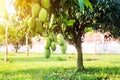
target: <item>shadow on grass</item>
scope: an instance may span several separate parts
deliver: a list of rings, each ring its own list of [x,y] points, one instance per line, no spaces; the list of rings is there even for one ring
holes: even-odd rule
[[[38,62],[51,61],[56,61],[56,58],[54,57],[47,59],[44,57],[11,57],[13,58],[9,58],[10,62]]]
[[[79,72],[71,74],[73,75],[69,78],[72,80],[74,79],[75,80],[112,80],[110,79],[115,80],[119,80],[120,78],[120,67],[102,67],[104,68],[98,67],[87,67],[85,72],[81,73]]]
[[[47,59],[43,56],[38,56],[40,55],[36,56],[15,56],[9,57],[9,61],[12,62],[44,62],[48,61],[46,62],[57,61],[66,61],[69,60],[67,61],[72,60],[77,60],[75,57],[75,56],[59,55],[54,55]],[[87,58],[83,60],[86,61],[96,61],[100,59],[95,58]]]
[[[120,59],[119,61],[111,61],[111,63],[115,64],[119,64],[120,63]]]
[[[49,68],[39,68],[27,69],[15,71],[8,71],[0,72],[1,75],[2,73],[2,77],[0,77],[0,79],[4,80],[5,79],[15,79],[19,80],[17,79],[23,80],[21,79],[28,80],[37,80],[35,79],[40,80],[111,80],[111,77],[113,80],[117,80],[117,79],[119,80],[120,76],[120,68],[118,67],[107,67],[103,68],[97,67],[99,68],[95,67],[87,67],[87,68],[86,72],[81,73],[79,72],[75,72],[76,67],[75,69],[75,67],[70,68],[58,67],[51,67]]]
[[[86,61],[95,61],[100,59],[94,58],[87,58],[83,60]]]
[[[30,56],[26,57],[10,57],[9,60],[10,63],[15,62],[49,62],[54,61],[52,62],[57,61],[66,61],[67,59],[67,57],[54,56],[47,59],[44,57],[40,56],[36,57],[37,56],[33,57],[28,57]]]

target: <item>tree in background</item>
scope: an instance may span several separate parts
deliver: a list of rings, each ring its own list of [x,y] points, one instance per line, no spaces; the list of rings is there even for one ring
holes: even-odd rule
[[[13,16],[12,15],[10,22],[9,20],[8,33],[8,44],[12,44],[14,46],[16,54],[18,51],[19,45],[25,45],[25,35],[23,31],[22,33],[22,30],[20,29],[22,29],[20,24],[15,18],[17,17]],[[5,26],[2,22],[0,25],[0,45],[5,45],[5,36],[6,38],[5,33]],[[31,44],[31,40],[29,40],[29,44]]]
[[[118,12],[120,11],[118,7],[116,6],[117,4],[113,1],[114,3],[110,4],[112,1],[101,1],[99,4],[99,1],[96,1],[90,0],[91,2],[90,4],[89,0],[35,0],[31,1],[27,0],[19,1],[21,0],[16,0],[15,5],[17,10],[19,14],[18,15],[22,21],[25,19],[26,15],[29,15],[28,24],[28,32],[29,32],[36,35],[39,34],[42,36],[44,36],[49,37],[46,39],[45,50],[45,55],[47,52],[47,59],[50,55],[50,48],[52,48],[52,43],[50,42],[57,41],[59,45],[64,45],[64,39],[75,47],[77,51],[77,71],[82,71],[84,70],[83,59],[82,49],[81,45],[83,40],[82,40],[86,31],[86,28],[92,27],[94,29],[101,29],[104,31],[110,31],[113,36],[116,31],[117,30],[118,30],[118,37],[120,32],[118,29],[120,27],[115,24],[117,23],[109,22],[109,19],[113,21],[116,20],[120,20],[119,17],[120,16]],[[39,23],[39,28],[35,26]],[[91,3],[93,3],[94,4],[93,9]],[[106,3],[109,6],[111,7],[106,7]],[[37,4],[37,6],[34,11],[34,6],[36,6]],[[40,30],[40,32],[35,31],[37,30]],[[110,13],[113,16],[109,16]],[[114,15],[118,15],[115,17],[114,19]],[[109,25],[108,27],[108,23],[112,23]],[[107,23],[107,26],[103,26],[101,25],[106,25]],[[115,11],[112,10],[115,9]],[[38,23],[35,22],[39,21],[38,22]],[[85,8],[84,6],[85,4]],[[117,24],[119,24],[118,22]],[[61,51],[63,51],[62,49]],[[104,4],[101,4],[102,3]],[[103,6],[105,7],[102,7]],[[110,29],[111,28],[113,29]],[[116,37],[116,34],[115,35]]]
[[[111,33],[107,36],[105,37],[110,37],[111,36],[113,38],[120,38],[120,13],[119,15],[120,11],[120,5],[117,1],[113,0],[108,0],[110,1],[106,0],[99,0],[93,3],[94,7],[93,5],[94,9],[94,13],[93,11],[94,19],[93,17],[95,24],[94,22],[93,28],[96,29],[101,29],[102,32],[109,32]]]
[[[21,23],[21,25],[20,23],[21,27],[20,31],[22,31],[24,35],[24,38],[21,38],[24,40],[23,42],[24,44],[26,44],[26,54],[28,57],[28,50],[29,52],[28,45],[31,44],[31,37],[35,36],[35,33],[32,33],[29,31],[28,24],[27,22],[29,17],[30,17],[31,13],[31,9],[33,4],[31,3],[38,1],[36,0],[21,0],[23,1],[19,0],[16,0],[14,4],[15,5],[16,13],[17,17],[18,15],[18,21],[22,22]],[[20,42],[22,43],[22,41]],[[26,42],[25,43],[24,42],[24,41]]]
[[[17,53],[18,47],[18,46],[20,43],[20,41],[23,36],[22,37],[22,32],[20,32],[20,31],[15,28],[17,27],[9,26],[8,29],[8,44],[12,44],[16,50]],[[1,25],[0,28],[0,38],[1,44],[0,42],[1,45],[5,45],[5,25]]]
[[[5,42],[5,28],[3,24],[0,24],[0,45],[3,45]]]
[[[6,37],[5,42],[5,54],[4,58],[5,64],[8,60],[8,55],[7,57],[8,53],[8,30],[9,20],[9,16],[5,6],[4,0],[0,0],[0,10],[2,14],[2,16],[4,20],[4,22],[3,22],[5,25],[5,32],[6,36],[4,37]]]

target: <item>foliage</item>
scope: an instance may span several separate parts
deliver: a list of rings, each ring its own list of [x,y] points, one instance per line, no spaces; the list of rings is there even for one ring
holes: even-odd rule
[[[101,29],[102,32],[108,32],[106,31],[110,32],[112,37],[118,38],[120,35],[120,13],[119,15],[120,11],[120,4],[116,3],[116,1],[112,0],[103,0],[105,1],[101,0],[97,2],[95,2],[93,8],[94,6],[94,19],[95,23],[93,27],[95,28],[93,29]]]
[[[21,0],[23,1],[19,0],[16,0],[14,4],[15,6],[16,12],[17,10],[17,15],[19,15],[18,19],[19,18],[20,21],[23,17],[24,19],[27,15],[31,14],[31,9],[32,5],[31,4],[33,0]]]
[[[17,41],[18,43],[19,37],[22,37],[22,34],[14,27],[10,26],[7,28],[9,29],[8,33],[9,31],[8,36],[8,43],[10,43],[14,45],[14,43],[15,45]],[[4,43],[5,39],[5,26],[3,26],[5,25],[1,26],[0,30],[0,34],[1,38],[0,38],[2,45]],[[19,36],[18,33],[18,31],[19,32]]]
[[[25,43],[25,37],[22,31],[21,32],[21,27],[19,26],[20,24],[13,18],[15,17],[12,17],[9,25],[8,26],[8,44],[12,44],[16,49],[16,46],[20,45],[24,45]],[[5,30],[6,26],[5,25],[1,23],[0,26],[0,45],[6,44],[5,43],[5,36],[6,38],[5,34]],[[30,39],[29,42],[30,43],[31,43]]]
[[[90,0],[94,5],[93,4],[94,9],[93,13],[88,9],[87,9],[89,6],[91,10],[92,8],[92,6],[88,0],[75,0],[71,1],[67,0],[64,1],[64,0],[55,1],[51,0],[50,14],[51,18],[53,13],[54,14],[54,18],[52,22],[52,26],[51,28],[49,25],[50,29],[46,28],[48,29],[47,31],[48,35],[51,31],[54,31],[53,34],[62,33],[64,34],[65,39],[69,40],[70,43],[75,42],[73,43],[77,42],[75,41],[78,36],[80,33],[84,34],[84,28],[87,27],[93,27],[95,29],[100,29],[103,31],[101,32],[110,31],[113,36],[115,37],[119,37],[120,33],[119,28],[119,19],[120,21],[119,17],[120,17],[119,13],[120,9],[119,5],[112,0],[105,0],[107,1],[99,0],[100,1],[94,0],[96,1]],[[21,16],[20,14],[19,17],[24,18],[27,15],[31,15],[32,4],[33,6],[37,1],[37,3],[41,3],[37,0],[29,1],[23,0],[23,2],[18,0],[17,0],[15,4],[16,8],[19,14],[19,10],[21,12]],[[83,4],[83,2],[86,6],[85,9]],[[48,22],[47,26],[50,24],[51,24],[51,21],[50,23]],[[80,8],[81,12],[80,14],[79,10]],[[77,26],[79,27],[73,27],[75,26]],[[82,26],[83,27],[80,27],[78,26]],[[17,3],[21,2],[20,3],[20,4]],[[18,9],[19,7],[20,9],[20,10]],[[69,4],[71,5],[66,5]],[[85,10],[84,12],[82,11]],[[49,21],[50,19],[47,20]],[[32,3],[33,1],[33,5]],[[23,15],[24,17],[22,17]],[[46,30],[45,31],[46,33]]]
[[[119,61],[120,55],[118,54],[101,54],[96,57],[94,55],[90,55],[86,54],[84,56],[84,63],[86,67],[86,72],[80,73],[75,73],[76,65],[76,54],[72,54],[62,55],[63,54],[57,55],[52,55],[51,58],[47,59],[44,58],[44,54],[37,54],[31,53],[29,57],[25,56],[25,54],[23,53],[19,53],[19,55],[14,53],[10,53],[9,56],[9,60],[8,64],[4,64],[3,59],[3,55],[4,54],[0,53],[0,79],[3,80],[9,79],[16,80],[23,80],[21,79],[28,80],[36,80],[34,79],[41,80],[63,80],[61,79],[68,80],[88,80],[119,80],[120,76],[120,72],[119,68],[120,64]],[[91,59],[91,61],[88,61],[88,59]],[[61,60],[60,58],[61,56]]]
[[[0,45],[3,45],[5,40],[5,28],[3,24],[0,24]]]
[[[51,0],[51,5],[48,10],[48,8],[46,8],[49,13],[48,19],[47,20],[45,24],[42,23],[44,28],[45,28],[45,31],[43,32],[46,32],[47,36],[51,36],[49,34],[57,35],[55,34],[60,33],[65,34],[65,38],[67,39],[71,38],[76,39],[74,38],[78,36],[75,36],[77,32],[79,34],[81,30],[81,29],[79,30],[80,27],[74,27],[79,25],[79,24],[79,20],[84,22],[83,19],[84,18],[85,18],[87,19],[84,19],[87,22],[85,23],[84,24],[85,25],[90,22],[91,18],[89,21],[89,14],[88,13],[90,12],[84,11],[83,13],[84,8],[84,2],[87,8],[90,7],[92,10],[92,6],[88,0],[82,0],[84,1],[76,0],[71,1],[67,0],[61,0],[57,1]],[[38,4],[42,7],[47,6],[45,5],[41,5],[39,1],[38,0],[35,1],[34,0],[32,1],[28,1],[24,0],[22,3],[21,1],[19,5],[18,2],[19,4],[19,0],[16,0],[15,5],[17,13],[21,12],[21,16],[20,13],[18,16],[24,20],[26,18],[23,18],[28,15],[30,16],[34,14],[31,13],[33,13],[34,5],[36,5],[36,2],[37,1],[38,2],[37,5]],[[43,7],[40,11],[40,13],[38,13],[42,15],[39,16],[46,16],[41,14],[41,13],[44,9]],[[26,8],[22,8],[25,7],[25,6],[29,8],[29,10],[27,10]],[[85,17],[82,16],[84,15],[84,14],[88,16],[88,17]],[[79,8],[82,12],[82,13],[80,13]],[[20,6],[21,10],[18,9]],[[28,7],[27,5],[29,4],[30,6]],[[70,4],[71,5],[66,5],[66,4]],[[82,7],[79,6],[83,5],[82,6]],[[41,35],[44,36],[44,34]],[[84,23],[80,23],[81,24],[82,24]],[[33,2],[33,4],[31,3]],[[32,8],[33,5],[33,9]],[[45,12],[47,11],[43,11]],[[22,17],[23,15],[24,17]],[[82,17],[83,17],[83,18],[80,18]],[[42,18],[38,18],[40,19]],[[26,25],[25,27],[27,27]],[[82,31],[84,31],[83,29]],[[41,1],[42,3],[42,0]],[[27,11],[29,12],[26,12]],[[25,14],[22,14],[23,13]],[[79,29],[76,29],[77,28]]]

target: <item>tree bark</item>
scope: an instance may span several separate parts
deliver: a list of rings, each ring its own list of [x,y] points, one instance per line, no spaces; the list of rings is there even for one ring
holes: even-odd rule
[[[16,49],[15,52],[18,53],[18,43],[16,43],[15,48]]]
[[[75,46],[75,47],[77,51],[77,70],[78,72],[82,72],[86,69],[84,69],[83,61],[83,57],[82,48],[82,44],[81,37],[76,41]]]

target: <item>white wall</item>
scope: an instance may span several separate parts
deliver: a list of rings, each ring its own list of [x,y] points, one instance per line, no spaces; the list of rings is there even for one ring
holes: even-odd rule
[[[120,53],[120,43],[119,43],[116,41],[111,41],[113,42],[108,42],[103,44],[98,42],[94,43],[86,43],[88,42],[84,43],[86,42],[82,43],[82,47],[83,53],[91,53],[89,54],[94,53]],[[39,43],[38,43],[34,45],[33,46],[33,47],[28,50],[31,52],[38,52],[43,53],[44,51],[44,45]],[[75,47],[72,45],[67,44],[67,53],[77,53]],[[12,45],[7,46],[9,47],[9,50],[7,51],[11,52],[15,52],[15,50]],[[21,46],[18,51],[21,52],[25,52],[26,48],[25,46]],[[59,45],[57,45],[57,48],[55,52],[53,53],[60,53],[61,52],[60,49]],[[4,46],[1,46],[0,49],[1,52],[4,52],[5,48],[4,50]]]

